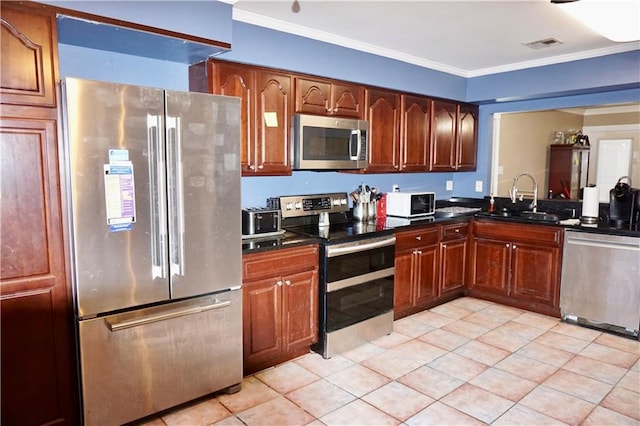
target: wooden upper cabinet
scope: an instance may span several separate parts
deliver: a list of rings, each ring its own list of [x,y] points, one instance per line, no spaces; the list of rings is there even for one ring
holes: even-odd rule
[[[368,149],[368,160],[369,164],[366,170],[368,172],[389,172],[398,171],[399,167],[400,119],[400,95],[394,91],[376,90],[372,89],[368,91],[367,100],[367,110],[366,119],[369,124]]]
[[[242,172],[244,176],[261,175],[291,175],[289,140],[292,112],[292,76],[284,72],[228,62],[209,60],[206,65],[202,63],[194,65],[190,68],[190,90],[202,91],[210,93],[241,98],[241,160]]]
[[[402,123],[400,153],[400,171],[415,172],[426,172],[429,168],[429,155],[430,141],[432,101],[429,98],[406,95],[402,95]]]
[[[455,169],[456,154],[457,120],[457,104],[441,101],[434,101],[433,112],[433,124],[431,146],[431,150],[430,171],[451,171]]]
[[[256,133],[254,139],[256,145],[254,167],[248,166],[251,171],[262,174],[287,175],[291,174],[289,135],[290,135],[292,113],[291,109],[292,101],[292,77],[289,75],[266,71],[256,71],[255,82],[255,125]]]
[[[408,94],[319,77],[297,74],[279,70],[211,59],[205,62],[193,65],[189,69],[189,90],[239,97],[242,99],[241,126],[241,161],[243,176],[266,175],[291,175],[290,151],[291,121],[294,113],[362,119],[367,120],[369,125],[368,144],[368,166],[359,173],[471,171],[476,169],[477,141],[477,106],[444,100],[435,101],[425,96]]]
[[[360,118],[364,118],[364,108],[365,92],[364,87],[359,85],[340,82],[335,82],[327,80],[319,80],[296,77],[295,82],[295,112],[322,115]]]
[[[433,112],[430,171],[471,171],[476,169],[477,139],[477,106],[465,105],[442,101],[434,101]]]
[[[476,170],[477,162],[477,136],[478,128],[477,124],[478,118],[478,107],[469,105],[459,105],[458,126],[457,155],[456,171],[472,171]]]
[[[0,75],[1,86],[0,91],[0,103],[5,104],[33,106],[56,107],[55,82],[56,76],[55,71],[57,64],[54,45],[55,15],[35,7],[27,9],[18,2],[3,1],[0,23],[1,31],[0,38],[1,44],[0,67],[2,71]]]
[[[241,154],[241,164],[243,173],[246,171],[251,163],[250,154],[254,152],[255,141],[252,135],[253,126],[251,121],[253,116],[251,100],[253,88],[253,71],[243,66],[236,66],[232,64],[219,64],[211,62],[210,68],[211,70],[212,86],[210,92],[216,94],[241,98],[240,120]]]

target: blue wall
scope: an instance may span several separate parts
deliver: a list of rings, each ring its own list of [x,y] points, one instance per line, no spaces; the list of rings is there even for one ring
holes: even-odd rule
[[[246,177],[242,179],[242,207],[262,206],[268,196],[335,191],[349,192],[362,182],[388,192],[395,183],[403,190],[428,190],[436,192],[438,199],[447,199],[453,195],[477,197],[486,195],[489,190],[492,131],[492,114],[499,112],[522,111],[581,106],[632,101],[639,102],[640,72],[640,50],[605,57],[467,79],[393,60],[244,23],[232,21],[232,51],[220,56],[224,59],[291,70],[377,86],[480,104],[478,166],[477,172],[356,175],[330,172],[293,172],[292,177]],[[69,76],[182,90],[188,90],[187,65],[67,45],[59,45],[61,77]],[[454,181],[454,191],[445,191],[446,180]],[[483,181],[483,192],[475,192],[476,180]],[[190,33],[186,27],[182,32]]]

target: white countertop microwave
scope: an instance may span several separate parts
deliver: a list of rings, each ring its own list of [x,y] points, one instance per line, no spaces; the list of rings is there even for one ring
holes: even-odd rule
[[[386,210],[387,216],[392,216],[410,218],[432,215],[435,213],[435,192],[391,192],[386,194]]]

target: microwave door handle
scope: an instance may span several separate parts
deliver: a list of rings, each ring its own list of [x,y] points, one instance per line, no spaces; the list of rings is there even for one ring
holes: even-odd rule
[[[355,161],[360,157],[361,143],[360,145],[361,134],[360,130],[356,129],[351,131],[350,141],[349,146],[349,150],[350,160]],[[355,150],[355,155],[354,153]]]

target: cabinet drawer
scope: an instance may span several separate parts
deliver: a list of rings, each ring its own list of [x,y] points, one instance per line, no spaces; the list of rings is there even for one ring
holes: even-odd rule
[[[474,223],[474,235],[477,237],[492,239],[497,239],[520,242],[538,243],[553,246],[560,246],[562,242],[562,228],[550,226],[508,223],[502,222],[481,221],[476,220]]]
[[[467,238],[469,230],[469,222],[460,222],[462,223],[457,223],[445,225],[442,226],[442,241],[450,241],[459,239],[463,239]]]
[[[243,280],[253,279],[278,275],[284,275],[289,273],[311,269],[318,267],[318,255],[319,251],[317,245],[309,245],[295,248],[276,250],[260,253],[248,254],[243,256]]]
[[[439,242],[440,230],[439,226],[436,225],[414,230],[400,232],[396,233],[396,251],[409,250],[428,245],[436,244]]]

